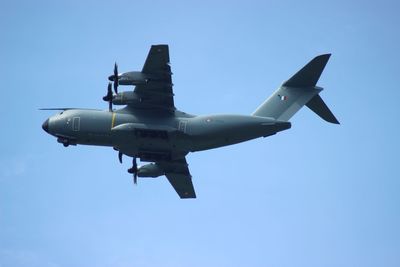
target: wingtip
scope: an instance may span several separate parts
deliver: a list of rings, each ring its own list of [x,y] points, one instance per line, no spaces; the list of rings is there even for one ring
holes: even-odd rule
[[[334,124],[340,125],[340,123],[337,118],[333,115],[333,112],[332,115],[332,119],[329,121]]]
[[[330,123],[340,125],[340,123],[337,119],[333,114],[331,111],[330,114],[331,112],[330,116],[329,116],[326,118],[323,119]]]
[[[163,48],[168,48],[168,44],[164,44],[160,43],[162,44],[155,44],[151,46],[155,48],[160,48],[165,47]]]
[[[315,59],[322,59],[329,60],[330,56],[331,58],[331,53],[325,53],[327,54],[322,54],[315,57]]]

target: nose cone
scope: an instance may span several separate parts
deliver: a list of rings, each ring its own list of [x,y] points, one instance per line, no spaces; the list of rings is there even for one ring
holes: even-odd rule
[[[115,75],[111,75],[108,77],[109,81],[114,81],[115,79]],[[118,80],[120,80],[124,78],[124,73],[120,73],[122,74],[118,74]]]
[[[43,130],[47,132],[48,134],[49,124],[49,119],[47,119],[42,125]]]

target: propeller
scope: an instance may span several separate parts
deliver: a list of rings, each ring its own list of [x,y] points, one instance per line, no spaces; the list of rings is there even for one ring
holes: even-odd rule
[[[107,91],[107,95],[103,97],[103,100],[109,102],[109,110],[111,113],[112,109],[112,102],[113,98],[112,87],[111,83],[108,83]]]
[[[118,78],[119,80],[118,75],[118,66],[116,62],[115,61],[114,68],[114,91],[117,95],[118,93],[118,87],[119,83]]]
[[[138,169],[136,159],[136,157],[133,157],[132,166],[128,171],[129,173],[133,174],[133,181],[136,186],[137,183],[137,175]]]

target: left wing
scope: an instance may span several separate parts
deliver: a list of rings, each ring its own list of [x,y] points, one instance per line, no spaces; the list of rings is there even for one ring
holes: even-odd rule
[[[131,106],[141,108],[149,108],[169,111],[173,112],[175,109],[173,96],[172,83],[170,62],[168,45],[152,45],[142,70],[142,73],[147,77],[149,77],[147,83],[137,85],[134,90],[135,94],[140,98],[140,103],[131,104]]]
[[[164,171],[166,177],[177,193],[181,198],[196,198],[195,191],[192,182],[192,177],[189,171],[187,162],[185,158],[177,160],[171,161],[156,162]]]

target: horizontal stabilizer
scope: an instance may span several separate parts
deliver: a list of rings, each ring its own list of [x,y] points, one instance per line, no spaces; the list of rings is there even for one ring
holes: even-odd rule
[[[325,54],[316,57],[313,59],[306,65],[288,80],[284,82],[282,86],[291,87],[314,87],[317,83],[329,59],[331,54]]]
[[[323,119],[328,122],[330,122],[336,124],[340,124],[339,122],[333,114],[319,95],[320,94],[317,94],[305,105],[309,108]]]

